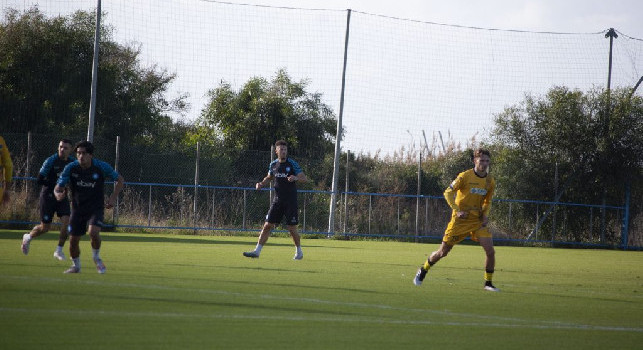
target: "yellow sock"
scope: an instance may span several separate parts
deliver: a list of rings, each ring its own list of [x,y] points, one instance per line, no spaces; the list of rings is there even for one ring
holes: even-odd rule
[[[431,266],[432,266],[429,262],[428,260],[424,263],[423,268],[423,269],[428,271]]]
[[[485,271],[484,277],[485,281],[491,282],[492,280],[493,272],[487,272]]]

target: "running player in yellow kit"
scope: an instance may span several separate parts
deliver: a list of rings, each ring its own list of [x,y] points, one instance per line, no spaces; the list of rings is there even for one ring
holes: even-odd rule
[[[13,164],[10,155],[10,153],[5,142],[4,138],[0,136],[0,169],[2,177],[0,179],[0,206],[8,203],[10,199],[9,190],[9,186],[12,180],[13,174]]]
[[[496,292],[500,290],[492,285],[492,278],[495,266],[495,252],[491,233],[488,228],[488,217],[491,206],[491,201],[495,188],[495,182],[493,178],[488,172],[490,161],[490,151],[480,148],[473,153],[474,168],[460,173],[445,191],[444,196],[452,211],[451,219],[444,234],[440,248],[432,253],[424,264],[418,271],[414,279],[414,285],[421,285],[429,269],[442,258],[447,256],[453,246],[470,236],[472,240],[479,242],[486,254],[485,272],[484,277],[485,281],[484,290]]]

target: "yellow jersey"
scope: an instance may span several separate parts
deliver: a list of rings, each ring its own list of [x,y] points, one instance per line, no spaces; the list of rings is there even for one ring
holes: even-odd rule
[[[10,183],[12,181],[13,171],[13,165],[8,148],[7,147],[4,138],[0,136],[0,168],[2,168],[3,174],[2,180],[6,183]]]
[[[492,176],[488,174],[484,177],[481,177],[475,173],[474,169],[470,169],[459,174],[455,180],[451,183],[444,193],[444,197],[449,205],[455,212],[460,211],[465,211],[469,213],[468,219],[479,218],[482,214],[488,217],[491,206],[491,200],[493,196],[495,188],[495,181]]]

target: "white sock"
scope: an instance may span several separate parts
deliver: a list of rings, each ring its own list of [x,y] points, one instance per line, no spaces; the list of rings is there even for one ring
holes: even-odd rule
[[[63,247],[61,246],[57,246],[56,249],[57,252],[62,252]]]
[[[261,244],[257,244],[257,245],[254,251],[258,254],[260,253],[263,247],[263,245]]]
[[[301,246],[296,246],[296,254],[301,255],[299,254],[303,254],[303,252],[301,248]]]
[[[80,263],[80,259],[78,256],[77,258],[73,258],[72,260],[73,262],[73,266],[78,268],[79,270],[81,266]]]
[[[100,249],[94,249],[92,248],[93,255],[93,259],[95,260],[100,259],[99,252],[100,254]]]

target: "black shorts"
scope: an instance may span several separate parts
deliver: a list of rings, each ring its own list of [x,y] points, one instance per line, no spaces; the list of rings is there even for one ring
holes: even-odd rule
[[[65,216],[70,216],[70,206],[69,199],[65,198],[61,201],[57,201],[53,194],[54,193],[42,193],[41,191],[39,202],[40,212],[40,216],[41,222],[48,224],[52,222],[54,214],[55,212],[59,218]]]
[[[267,215],[266,216],[266,222],[273,224],[277,224],[281,223],[284,216],[286,217],[286,225],[298,225],[298,208],[296,200],[286,201],[281,201],[277,200],[272,203]]]
[[[94,225],[99,227],[103,227],[104,211],[103,207],[93,212],[81,213],[75,211],[71,213],[70,219],[69,230],[69,234],[75,236],[82,236],[86,234],[88,225]]]

